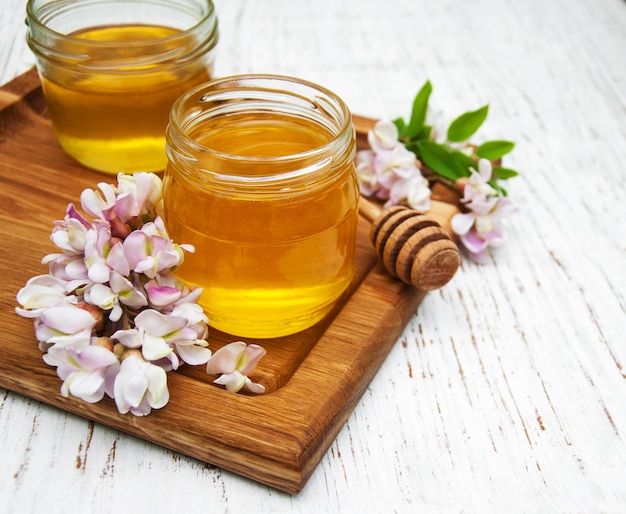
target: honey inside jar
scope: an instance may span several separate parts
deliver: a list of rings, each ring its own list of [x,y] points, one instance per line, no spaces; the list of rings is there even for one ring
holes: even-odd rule
[[[206,120],[188,134],[194,142],[216,154],[210,170],[217,175],[232,172],[232,158],[223,163],[219,157],[229,155],[236,161],[237,175],[248,187],[236,187],[229,184],[207,187],[207,179],[201,170],[191,178],[170,163],[166,172],[164,186],[165,218],[169,234],[174,240],[194,244],[196,253],[186,255],[177,275],[188,284],[205,288],[199,302],[207,312],[210,325],[231,334],[256,338],[277,337],[301,331],[322,319],[349,285],[354,271],[358,192],[352,158],[336,160],[329,156],[307,159],[306,153],[329,144],[335,136],[325,127],[298,116],[276,112],[250,114],[231,114]],[[276,178],[276,183],[267,183],[268,172]]]
[[[107,53],[103,53],[101,63],[95,54],[89,60],[89,72],[72,71],[65,68],[49,66],[41,78],[51,120],[58,139],[65,151],[87,167],[106,172],[158,171],[165,169],[166,161],[164,135],[169,112],[175,100],[186,90],[210,79],[210,72],[202,60],[174,67],[148,63],[139,69],[125,70],[121,61],[117,70],[108,69]],[[70,35],[78,39],[114,43],[118,45],[133,44],[165,38],[181,31],[167,27],[144,25],[131,25],[88,28]],[[176,51],[175,42],[169,49],[164,39],[163,52]]]
[[[164,136],[171,107],[178,97],[189,89],[210,79],[219,36],[218,21],[212,0],[70,0],[26,0],[27,42],[36,59],[36,63],[53,129],[62,147],[69,155],[90,168],[107,173],[150,171],[164,171],[167,162]]]

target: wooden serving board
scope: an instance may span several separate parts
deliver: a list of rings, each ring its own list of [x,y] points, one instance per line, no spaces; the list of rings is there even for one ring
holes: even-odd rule
[[[258,341],[268,352],[251,378],[267,387],[267,394],[256,396],[234,395],[211,383],[214,377],[206,376],[203,367],[185,367],[167,375],[171,399],[167,406],[143,418],[119,414],[113,401],[107,398],[95,405],[61,395],[55,369],[45,364],[35,339],[32,321],[15,315],[16,293],[31,276],[48,273],[40,262],[43,256],[57,251],[49,240],[53,220],[63,218],[67,203],[78,203],[82,189],[95,188],[98,182],[115,182],[115,178],[85,169],[62,152],[51,129],[37,74],[33,69],[0,89],[0,318],[0,386],[250,478],[289,493],[300,491],[336,436],[407,323],[426,294],[391,278],[378,263],[368,238],[369,225],[360,219],[357,248],[358,270],[355,279],[337,309],[315,327],[291,337]],[[209,340],[212,350],[237,338],[210,329]],[[362,145],[371,120],[355,117]]]

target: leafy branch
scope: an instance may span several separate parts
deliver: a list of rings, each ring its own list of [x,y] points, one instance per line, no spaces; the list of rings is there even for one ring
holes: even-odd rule
[[[408,123],[402,118],[392,120],[398,130],[400,141],[412,152],[435,174],[445,181],[455,182],[459,178],[471,176],[471,169],[477,169],[478,159],[485,158],[493,163],[493,173],[490,185],[506,196],[506,191],[498,184],[498,180],[504,180],[517,176],[519,172],[501,166],[501,158],[514,149],[515,143],[504,140],[491,140],[478,145],[471,144],[469,140],[485,122],[489,109],[488,104],[476,110],[463,113],[451,122],[447,129],[445,142],[438,142],[432,139],[434,126],[427,124],[428,103],[433,89],[431,84],[428,80],[418,92],[413,102],[411,114]]]

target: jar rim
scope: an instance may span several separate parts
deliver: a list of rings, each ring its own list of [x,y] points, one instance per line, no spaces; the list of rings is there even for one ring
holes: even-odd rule
[[[35,11],[34,4],[39,0],[28,0],[26,7],[26,23],[30,28],[32,23],[40,30],[61,41],[79,43],[83,45],[87,44],[93,48],[102,48],[102,49],[119,47],[119,42],[112,41],[85,39],[74,35],[61,32],[50,27],[41,19],[40,13],[41,8]],[[206,11],[190,26],[184,29],[181,29],[172,34],[147,40],[131,41],[124,42],[125,48],[145,48],[149,43],[159,44],[186,38],[209,20],[215,17],[215,6],[212,0],[204,0],[206,5],[197,4],[206,7]],[[85,0],[84,4],[96,4],[101,3],[101,0]],[[170,2],[157,0],[161,4],[165,6],[171,6]],[[146,0],[139,0],[139,4]]]
[[[337,94],[326,88],[310,81],[286,75],[274,74],[242,74],[222,77],[193,87],[178,98],[171,108],[169,122],[166,132],[168,143],[173,139],[196,152],[207,154],[218,158],[235,162],[263,163],[274,162],[296,161],[322,155],[339,140],[354,132],[350,110],[345,103]],[[289,84],[305,88],[320,94],[315,99],[319,101],[323,96],[333,103],[337,113],[341,114],[341,119],[337,129],[329,141],[315,148],[301,152],[280,156],[260,156],[240,155],[219,151],[197,141],[187,133],[186,128],[181,122],[186,102],[203,92],[213,88],[218,90],[228,84],[241,84],[235,90],[239,92],[252,91],[271,91],[285,93],[290,96],[297,97],[310,103],[314,110],[321,111],[319,106],[313,100],[284,89],[272,88],[259,85],[263,81],[274,84]]]

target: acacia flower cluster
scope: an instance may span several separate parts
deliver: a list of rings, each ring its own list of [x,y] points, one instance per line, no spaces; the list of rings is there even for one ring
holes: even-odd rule
[[[400,141],[397,127],[391,121],[379,121],[368,133],[368,142],[371,149],[359,151],[356,158],[356,167],[361,189],[364,195],[371,196],[386,201],[385,206],[403,203],[421,212],[426,212],[430,207],[430,189],[417,164],[416,155],[407,149]]]
[[[453,188],[464,188],[459,204],[464,212],[454,216],[451,222],[452,229],[460,238],[461,243],[474,261],[485,262],[487,254],[487,247],[500,245],[504,241],[503,220],[513,209],[506,191],[498,182],[517,176],[519,172],[501,166],[502,157],[513,150],[514,143],[504,140],[490,140],[478,145],[471,144],[470,139],[485,121],[489,110],[488,104],[476,110],[463,113],[451,122],[447,128],[426,123],[432,89],[431,81],[426,81],[415,97],[409,119],[398,118],[392,121],[379,121],[368,133],[369,149],[359,151],[356,156],[357,174],[362,195],[385,201],[385,206],[405,205],[426,214],[431,208],[431,188],[437,181]]]
[[[451,222],[452,230],[461,237],[461,241],[470,254],[471,258],[477,262],[485,262],[487,258],[487,246],[498,246],[503,243],[505,237],[503,225],[503,219],[512,212],[512,205],[509,198],[501,195],[489,184],[492,174],[492,166],[489,160],[480,159],[478,163],[478,171],[472,169],[471,174],[464,187],[464,195],[461,201],[466,206],[467,212],[459,213],[453,216]]]
[[[50,238],[60,252],[46,255],[41,262],[48,265],[48,274],[32,277],[18,293],[16,312],[22,316],[34,319],[35,334],[45,362],[54,367],[62,380],[61,393],[65,398],[71,395],[91,403],[98,402],[106,395],[114,399],[119,412],[142,416],[164,406],[169,400],[166,372],[177,369],[182,363],[207,366],[207,374],[222,374],[214,382],[236,392],[243,388],[260,394],[265,389],[247,378],[265,352],[262,348],[241,342],[231,343],[213,354],[208,348],[208,318],[196,301],[203,290],[188,287],[176,278],[173,271],[184,262],[184,252],[194,252],[193,246],[173,243],[158,213],[162,202],[162,182],[156,174],[137,173],[133,175],[118,174],[118,186],[100,183],[97,190],[86,189],[81,195],[81,207],[94,218],[89,220],[78,212],[73,204],[68,205],[64,219],[55,222]]]

